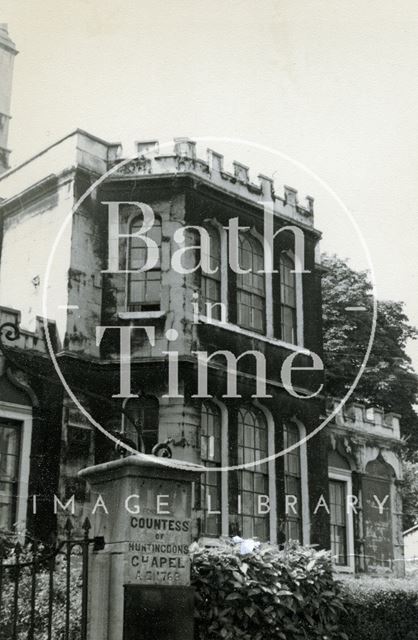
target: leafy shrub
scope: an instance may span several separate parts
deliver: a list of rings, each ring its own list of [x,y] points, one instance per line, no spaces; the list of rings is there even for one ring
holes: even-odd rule
[[[378,578],[365,578],[344,581],[344,585],[346,613],[342,615],[341,624],[350,640],[416,640],[418,636],[418,580],[414,579]]]
[[[29,545],[23,549],[19,561],[23,566],[20,571],[18,593],[17,640],[27,639],[30,622],[31,607],[32,565],[33,555]],[[57,554],[55,562],[53,589],[52,637],[56,640],[65,640],[66,592],[66,582],[67,576],[65,559],[62,554]],[[14,613],[14,598],[16,571],[14,565],[15,557],[11,546],[4,563],[12,567],[3,570],[3,581],[0,626],[0,640],[9,640],[12,636]],[[48,561],[38,566],[36,580],[35,614],[34,618],[35,628],[35,638],[41,640],[48,640],[49,583]],[[70,631],[69,640],[79,640],[80,636],[81,586],[81,559],[73,555],[70,576]]]
[[[271,546],[264,546],[255,552],[244,555],[235,547],[226,544],[222,547],[200,550],[193,555],[192,568],[192,583],[196,589],[195,640],[326,640],[347,639],[346,635],[340,631],[338,619],[344,608],[338,586],[332,579],[329,553],[293,545],[281,550]]]

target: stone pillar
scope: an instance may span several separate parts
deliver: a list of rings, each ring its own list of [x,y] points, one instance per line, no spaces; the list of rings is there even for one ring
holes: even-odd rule
[[[400,488],[403,485],[401,480],[394,479],[391,488],[392,514],[393,548],[393,570],[396,577],[405,577],[405,571],[404,544],[403,535],[403,526],[402,517],[403,513],[402,508],[402,500]]]
[[[190,584],[190,565],[189,546],[192,540],[192,481],[197,480],[204,468],[190,463],[140,454],[83,469],[79,475],[87,480],[91,488],[92,520],[94,536],[104,536],[104,550],[93,552],[90,560],[89,583],[89,640],[139,640],[157,637],[177,638],[193,640],[193,593]]]
[[[353,517],[354,525],[354,542],[355,564],[355,569],[356,573],[365,571],[364,542],[363,502],[363,481],[364,473],[357,471],[352,471],[352,478],[353,494],[357,497],[358,501]]]

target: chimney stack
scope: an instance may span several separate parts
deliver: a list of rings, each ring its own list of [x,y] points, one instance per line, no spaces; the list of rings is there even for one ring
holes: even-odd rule
[[[0,23],[0,174],[6,171],[9,167],[9,157],[10,151],[8,148],[8,140],[9,122],[11,118],[10,111],[13,72],[14,56],[18,53],[14,43],[9,36],[8,31],[7,24]]]

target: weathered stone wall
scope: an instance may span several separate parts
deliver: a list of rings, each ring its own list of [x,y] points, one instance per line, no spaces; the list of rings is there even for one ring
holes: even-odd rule
[[[36,317],[43,315],[42,298],[43,289],[46,284],[46,271],[47,263],[55,238],[59,232],[73,203],[73,186],[71,180],[66,180],[58,184],[55,180],[48,190],[40,190],[35,198],[28,199],[22,198],[4,214],[0,277],[0,297],[2,305],[21,310],[21,326],[31,331],[36,329]],[[71,238],[71,223],[65,227],[49,278],[48,286],[48,308],[50,318],[56,321],[60,339],[63,340],[65,334],[67,314],[65,307],[68,303],[67,275],[70,264]]]
[[[377,572],[388,571],[401,576],[404,571],[402,525],[402,503],[400,489],[400,483],[402,479],[401,453],[402,445],[399,426],[399,415],[390,413],[384,414],[382,410],[369,408],[357,403],[353,403],[337,413],[334,419],[327,429],[329,452],[335,452],[345,460],[351,474],[353,493],[359,502],[353,517],[355,562],[353,567],[357,571]],[[335,409],[339,401],[330,401],[329,410]]]

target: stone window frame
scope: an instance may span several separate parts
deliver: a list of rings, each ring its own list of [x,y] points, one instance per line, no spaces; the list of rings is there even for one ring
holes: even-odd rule
[[[347,564],[345,565],[339,565],[334,562],[332,563],[334,572],[349,573],[354,573],[355,569],[354,536],[354,527],[353,508],[348,509],[346,505],[346,546]],[[352,471],[347,469],[343,469],[335,467],[328,467],[328,479],[346,483],[345,484],[345,490],[346,504],[347,506],[347,496],[352,494]]]
[[[270,543],[277,544],[277,504],[276,481],[276,469],[274,456],[275,452],[275,423],[272,412],[265,406],[256,399],[251,404],[264,415],[267,427],[267,439],[268,455],[269,459],[267,463],[268,467],[268,474],[270,507],[269,520],[270,525],[269,532]],[[221,419],[221,464],[223,469],[229,469],[229,412],[226,404],[214,397],[209,400],[220,409]],[[229,538],[229,471],[221,471],[221,535]],[[205,539],[210,545],[214,539],[202,533],[201,539],[205,544]]]
[[[125,292],[125,313],[130,316],[135,315],[149,316],[151,314],[161,314],[161,298],[150,303],[146,302],[136,303],[141,309],[131,309],[129,300],[130,290],[130,282],[132,275],[131,273],[126,273]],[[159,266],[143,272],[145,284],[151,273],[159,272],[160,290],[162,282],[162,252],[163,224],[162,217],[154,214],[154,222],[153,229],[158,226],[160,232],[159,255]],[[131,234],[135,220],[141,218],[141,213],[135,212],[130,213],[126,222],[126,228],[129,234]],[[128,236],[126,246],[126,256],[125,261],[127,272],[131,268],[130,265],[132,242],[132,237]],[[150,306],[158,307],[158,309],[149,309]]]
[[[201,464],[214,468],[223,467],[223,427],[222,410],[217,403],[208,398],[202,401],[200,411],[200,424],[199,435],[201,451]],[[223,494],[222,487],[222,472],[210,472],[207,474],[203,474],[203,478],[200,482],[200,509],[202,513],[202,535],[206,536],[221,535],[223,530],[222,523],[222,498]],[[210,456],[203,458],[202,453],[202,442],[203,438],[209,439],[208,434],[203,434],[202,416],[205,405],[209,409],[216,409],[219,421],[219,460],[211,461]],[[217,534],[212,534],[206,530],[205,522],[210,516],[208,514],[207,489],[212,489],[216,488],[219,492],[219,504],[218,506],[212,498],[210,503],[211,511],[220,510],[219,519],[219,530]]]
[[[249,233],[239,232],[238,253],[239,257],[243,249],[243,244],[248,243],[250,250],[246,253],[250,253],[252,266],[259,258],[260,262],[260,269],[256,270],[252,269],[246,274],[236,274],[236,303],[237,313],[236,324],[241,328],[252,331],[257,334],[267,335],[267,280],[263,272],[264,264],[264,248],[262,238],[253,229]],[[245,324],[242,319],[240,321],[240,309],[246,306],[250,309],[250,316],[257,312],[261,312],[261,327],[254,327],[254,323]],[[252,279],[257,278],[261,280],[263,285],[262,289],[258,288],[254,283],[249,283],[248,278]],[[245,306],[242,300],[242,296],[246,296],[250,298],[249,304]],[[260,306],[258,307],[254,300],[260,300]],[[241,260],[239,260],[240,267],[246,269],[247,267],[241,264]]]
[[[0,413],[2,418],[8,419],[21,423],[21,428],[19,462],[19,476],[17,493],[16,512],[16,531],[22,540],[25,535],[26,527],[29,492],[30,454],[31,449],[32,429],[33,422],[32,413],[32,407],[29,405],[22,405],[0,401]]]
[[[226,228],[215,218],[204,220],[205,225],[213,225],[218,231],[220,237],[221,253],[220,267],[221,273],[221,302],[223,306],[223,312],[222,320],[207,317],[205,313],[199,313],[199,321],[217,326],[233,332],[270,343],[290,350],[297,351],[304,348],[304,314],[302,273],[295,272],[296,300],[296,338],[295,343],[290,343],[280,338],[275,338],[275,331],[279,328],[274,326],[273,309],[273,279],[271,273],[264,273],[265,291],[265,317],[264,330],[260,332],[242,327],[236,322],[230,322],[229,317],[228,291],[229,287],[228,269],[229,265],[228,256],[228,234]],[[246,233],[251,235],[255,239],[259,241],[264,251],[264,238],[252,227]],[[290,249],[285,251],[296,266],[295,253]]]
[[[205,221],[205,228],[209,235],[210,239],[210,247],[211,251],[210,258],[213,258],[212,249],[213,249],[212,240],[215,235],[217,239],[219,256],[216,264],[211,265],[211,269],[217,266],[218,271],[213,274],[201,273],[201,288],[202,294],[200,300],[201,314],[207,317],[207,308],[206,303],[211,304],[210,317],[220,321],[224,316],[222,311],[228,307],[225,305],[227,293],[225,289],[225,281],[227,274],[223,273],[223,251],[224,239],[220,224],[215,220],[211,221]],[[209,299],[205,294],[207,284],[214,281],[219,287],[219,293],[216,300]]]
[[[246,462],[252,463],[259,459],[265,459],[268,455],[268,424],[264,414],[258,407],[251,403],[243,403],[238,407],[237,416],[237,423],[238,435],[240,432],[240,425],[242,430],[242,439],[240,443],[239,434],[237,440],[237,451],[241,453],[242,460],[238,454],[237,465],[242,465],[240,469],[236,471],[238,480],[238,493],[241,497],[241,507],[234,516],[241,525],[241,537],[254,537],[254,527],[257,520],[265,523],[265,518],[269,518],[266,530],[270,533],[270,514],[261,515],[256,511],[257,505],[256,498],[260,495],[270,495],[270,481],[268,463],[263,463],[263,468],[253,464],[245,466]],[[252,521],[253,532],[248,536],[244,531],[244,523],[246,518]],[[252,508],[255,513],[246,510],[245,501],[245,494],[252,496]],[[264,432],[264,451],[261,445],[257,446],[257,431]],[[257,480],[260,476],[264,478],[266,489],[257,488]],[[246,438],[247,431],[252,429],[253,433],[252,441],[248,442]],[[246,460],[246,452],[252,452],[250,460]],[[245,478],[251,481],[251,486],[245,486]],[[261,457],[257,459],[257,452]],[[252,417],[248,421],[248,415]]]
[[[303,538],[302,487],[302,463],[300,447],[296,447],[283,456],[285,496],[294,496],[295,494],[288,490],[288,482],[292,479],[298,484],[296,497],[298,499],[296,515],[289,505],[289,509],[285,515],[285,526],[286,540],[293,539],[288,535],[291,522],[295,522],[299,530],[298,541],[302,542]],[[296,436],[296,442],[300,441],[300,433],[298,427],[294,421],[289,420],[285,420],[283,424],[283,447],[285,449],[295,443],[289,441],[289,432],[294,429]],[[296,459],[298,468],[297,472],[293,470],[290,464],[292,457]]]
[[[295,416],[285,421],[292,423],[297,427],[299,434],[299,441],[297,449],[299,450],[300,462],[300,479],[301,503],[301,514],[302,542],[303,545],[310,545],[310,507],[309,490],[308,465],[306,435],[307,435],[306,428],[302,421]]]
[[[277,543],[277,502],[276,463],[277,453],[275,449],[275,429],[281,428],[279,421],[275,422],[272,412],[258,400],[254,398],[252,405],[264,414],[267,426],[268,479],[269,485],[268,491],[270,502],[270,522],[269,537],[272,544]],[[306,545],[310,544],[310,508],[308,478],[307,445],[305,441],[306,429],[303,423],[294,416],[288,420],[297,426],[299,432],[300,442],[298,447],[300,454],[301,484],[301,509],[302,543]],[[229,465],[229,413],[227,405],[213,396],[209,401],[220,408],[221,426],[221,465],[225,470]],[[229,537],[229,471],[221,472],[221,536]],[[214,539],[202,533],[202,541]]]
[[[287,324],[285,321],[285,311],[290,309],[293,315],[291,330],[294,335],[293,336],[292,340],[284,340],[293,344],[298,344],[298,294],[297,275],[295,272],[295,261],[291,251],[280,251],[279,274],[280,278],[280,334],[282,339],[284,339],[285,331]],[[292,290],[294,298],[294,304],[290,304],[285,300],[285,296],[283,294],[286,290]],[[293,276],[293,285],[291,285],[285,281],[284,277],[285,269]],[[285,261],[289,261],[286,266]]]

